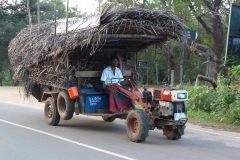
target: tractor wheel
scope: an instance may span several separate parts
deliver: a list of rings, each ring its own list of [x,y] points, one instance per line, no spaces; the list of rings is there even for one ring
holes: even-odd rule
[[[143,142],[147,138],[149,130],[149,120],[147,115],[145,111],[143,110],[133,110],[127,115],[126,126],[127,134],[130,140],[134,142]]]
[[[47,99],[45,103],[44,110],[44,114],[48,124],[54,126],[58,125],[58,124],[60,120],[60,116],[59,114],[56,106],[56,102],[53,101],[55,100],[51,97],[47,98]]]
[[[74,104],[73,100],[71,100],[69,96],[67,91],[63,90],[58,94],[57,101],[57,107],[60,117],[64,120],[69,120],[73,117],[74,109]]]
[[[181,138],[181,137],[184,133],[185,125],[178,125],[176,129],[173,128],[173,126],[165,126],[163,130],[163,134],[169,139],[172,140],[176,140]]]
[[[103,116],[102,115],[102,119],[107,122],[113,122],[116,118],[115,117]]]

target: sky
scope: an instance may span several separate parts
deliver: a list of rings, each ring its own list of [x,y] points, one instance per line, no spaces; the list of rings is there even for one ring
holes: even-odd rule
[[[91,13],[95,13],[97,12],[97,8],[99,4],[99,2],[98,4],[99,0],[69,0],[69,6],[72,7],[76,7],[77,4],[79,8],[82,12],[85,12],[89,14]],[[16,0],[9,0],[8,1],[8,2],[12,3],[16,1]],[[65,5],[67,4],[67,2],[66,4],[67,0],[63,0],[65,1]],[[21,0],[17,0],[18,1],[18,2]],[[105,0],[101,0],[103,1]]]
[[[76,7],[77,4],[78,8],[82,11],[82,13],[86,12],[88,14],[94,13],[98,12],[99,0],[69,0],[69,6],[72,7]],[[18,1],[18,2],[21,0],[8,0],[9,3],[14,3],[12,2]],[[63,0],[66,2],[64,2],[66,6],[66,4],[67,0]],[[106,0],[100,0],[103,2]],[[43,0],[39,0],[41,1]]]
[[[97,12],[98,2],[98,0],[69,0],[69,6],[71,7],[75,7],[77,4],[79,8],[82,12],[93,13]]]

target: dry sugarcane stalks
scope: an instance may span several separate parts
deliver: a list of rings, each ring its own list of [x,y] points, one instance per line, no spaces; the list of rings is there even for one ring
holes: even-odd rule
[[[39,35],[37,25],[23,29],[9,44],[9,58],[13,69],[15,73],[13,79],[16,81],[26,79],[26,85],[37,84],[46,84],[64,87],[66,86],[66,74],[68,73],[70,77],[70,83],[76,84],[77,82],[76,78],[74,78],[74,72],[78,70],[100,70],[103,68],[102,63],[98,64],[98,62],[107,61],[104,59],[100,60],[96,59],[101,55],[100,51],[96,57],[95,55],[97,50],[100,50],[107,42],[107,35],[111,34],[112,35],[141,35],[158,36],[162,36],[162,42],[155,41],[149,44],[145,43],[136,49],[141,50],[153,44],[162,43],[170,38],[174,38],[178,40],[182,43],[187,44],[186,35],[185,36],[186,26],[171,12],[163,12],[156,10],[151,10],[139,8],[134,8],[118,10],[112,10],[109,8],[103,11],[100,15],[93,15],[86,17],[83,19],[73,19],[72,24],[82,21],[82,25],[87,23],[88,19],[101,17],[98,25],[82,28],[77,26],[76,29],[54,35],[55,22],[48,22],[40,24],[40,30]],[[86,59],[80,58],[80,66],[77,68],[76,56],[70,60],[69,67],[66,66],[66,60],[68,57],[69,51],[75,51],[75,55],[80,53],[82,57],[85,55],[94,55],[92,56],[85,56]],[[67,21],[59,20],[56,25],[59,27]],[[139,38],[135,37],[136,41],[142,42],[145,38]],[[82,79],[81,85],[83,85],[90,79]],[[97,83],[97,81],[91,78],[92,83]]]

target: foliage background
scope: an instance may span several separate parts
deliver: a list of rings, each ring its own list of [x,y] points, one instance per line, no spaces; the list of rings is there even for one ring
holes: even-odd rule
[[[221,19],[221,23],[223,26],[222,31],[225,35],[222,40],[225,44],[229,11],[229,0],[210,0],[206,1],[178,0],[135,0],[135,7],[161,10],[162,11],[172,11],[191,29],[197,30],[199,36],[196,42],[207,46],[213,50],[217,46],[214,44],[215,38],[207,31],[214,30],[213,22],[215,14],[210,11],[211,7],[215,7],[217,13],[217,9],[220,14]],[[175,84],[180,84],[179,75],[179,67],[173,67],[175,66],[184,65],[184,71],[183,82],[193,84],[197,75],[200,74],[208,76],[210,74],[207,70],[207,65],[208,63],[207,58],[203,58],[191,53],[186,53],[186,50],[177,42],[171,40],[172,48],[172,54],[176,60],[169,66],[168,61],[168,57],[164,54],[162,50],[157,50],[158,55],[154,60],[155,50],[153,49],[147,54],[140,55],[139,59],[145,60],[151,63],[153,62],[158,65],[159,84],[166,84],[169,74],[168,69],[175,70]],[[5,81],[7,76],[8,72],[12,75],[10,70],[7,53],[7,47],[10,41],[20,30],[28,25],[27,0],[22,0],[19,2],[8,4],[6,0],[3,0],[0,4],[0,85],[2,85],[2,81]],[[41,21],[52,20],[54,19],[54,0],[42,0],[40,5]],[[146,74],[146,70],[142,69],[141,75],[140,79],[142,83],[148,83],[150,85],[156,85],[156,65],[152,65],[148,68],[149,74]],[[117,8],[133,7],[133,0],[108,0],[102,1],[96,0],[96,3],[101,2],[102,7],[106,5],[112,4]],[[66,8],[64,4],[65,0],[57,0],[57,18],[64,18],[66,15]],[[30,0],[30,7],[33,24],[37,23],[37,0]],[[86,15],[76,8],[72,7],[69,12],[69,17],[73,17],[75,16],[80,17]],[[240,62],[239,57],[231,56],[228,60],[229,66],[236,65]],[[224,57],[224,50],[216,53],[222,57]],[[213,70],[218,74],[222,71],[220,70]],[[234,0],[233,3],[239,3],[240,0]],[[195,9],[194,10],[190,8],[191,6]],[[96,12],[98,12],[98,8],[96,8]],[[206,23],[206,26],[202,25]]]
[[[214,70],[217,75],[216,79],[218,86],[216,90],[207,87],[205,82],[201,82],[201,86],[193,87],[197,74],[208,75],[207,67],[208,59],[200,57],[192,53],[186,53],[184,48],[177,42],[171,40],[172,49],[172,53],[176,61],[175,65],[184,65],[184,71],[183,80],[185,89],[189,89],[189,107],[188,116],[197,118],[230,124],[240,125],[240,98],[239,94],[240,68],[240,60],[239,56],[233,55],[228,56],[227,62],[227,66],[223,67],[219,66],[219,70]],[[225,46],[217,50],[219,38],[217,34],[222,35],[220,40],[221,44],[226,44],[228,22],[230,1],[226,0],[204,0],[200,1],[186,0],[135,0],[135,7],[154,9],[165,11],[172,11],[191,29],[197,30],[199,36],[196,42],[208,46],[220,59],[224,57],[225,53]],[[11,39],[16,36],[18,32],[29,24],[26,6],[28,0],[22,0],[18,3],[9,4],[6,0],[0,1],[0,85],[12,85],[11,78],[12,74],[7,55],[8,45]],[[138,58],[149,62],[149,69],[142,68],[139,80],[142,84],[157,85],[156,76],[157,75],[159,79],[159,85],[166,85],[168,82],[169,70],[174,69],[174,65],[170,66],[168,57],[161,49],[153,47],[141,52]],[[42,0],[40,5],[41,13],[41,21],[54,20],[54,11],[53,4],[54,0]],[[133,7],[133,0],[107,0],[101,3],[102,7],[108,4],[113,4],[117,8]],[[57,0],[57,18],[64,18],[66,15],[66,8],[64,5],[65,0]],[[32,23],[37,23],[37,0],[30,0],[30,7],[32,18]],[[69,17],[80,16],[86,15],[77,8],[70,8]],[[232,3],[240,4],[240,0],[233,0]],[[220,26],[214,26],[216,18],[219,18],[217,22]],[[178,87],[179,79],[175,79],[175,83]],[[156,63],[158,68],[158,73],[156,74]],[[96,3],[100,2],[96,0]],[[175,68],[175,72],[178,72]]]
[[[240,89],[238,85],[233,85],[229,84],[229,79],[224,78],[220,76],[219,75],[218,82],[218,86],[216,90],[211,89],[207,89],[206,86],[204,86],[192,87],[189,92],[189,96],[188,105],[190,106],[189,109],[188,115],[195,118],[208,120],[210,121],[227,123],[228,124],[240,125],[240,95],[239,93]],[[236,69],[235,67],[234,70]]]

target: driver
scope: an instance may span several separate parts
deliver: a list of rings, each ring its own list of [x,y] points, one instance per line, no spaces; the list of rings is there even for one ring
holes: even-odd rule
[[[121,70],[117,67],[118,65],[118,58],[114,56],[115,57],[111,57],[110,62],[110,66],[109,66],[103,70],[101,78],[103,88],[105,89],[107,85],[112,83],[116,83],[120,86],[119,81],[123,81],[123,76]]]
[[[110,66],[109,66],[103,70],[101,78],[102,86],[105,92],[109,94],[109,111],[114,113],[115,112],[126,112],[130,110],[130,108],[134,108],[134,101],[132,100],[124,94],[119,90],[112,90],[112,89],[108,87],[108,85],[114,83],[120,85],[119,81],[120,82],[124,82],[123,76],[121,70],[117,67],[119,62],[117,57],[113,56],[115,57],[111,57],[110,62]]]

